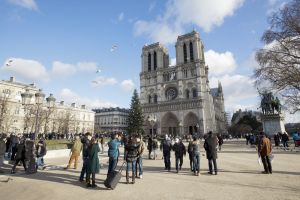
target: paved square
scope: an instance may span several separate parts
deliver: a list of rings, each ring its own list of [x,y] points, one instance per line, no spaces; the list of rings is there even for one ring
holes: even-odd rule
[[[106,176],[107,166],[107,159],[106,155],[100,155],[100,161],[105,164],[96,178],[98,189],[87,189],[84,184],[78,182],[79,170],[63,170],[63,166],[67,164],[68,158],[51,159],[45,162],[53,168],[44,170],[32,175],[25,175],[21,167],[19,167],[19,172],[12,176],[1,175],[1,181],[6,180],[10,176],[12,180],[8,182],[0,182],[0,188],[1,200],[22,199],[30,200],[37,199],[57,200],[62,199],[66,200],[71,199],[164,199],[218,199],[227,200],[237,199],[241,200],[248,199],[264,199],[280,200],[287,199],[300,199],[300,152],[288,152],[274,149],[275,158],[273,164],[273,175],[267,175],[261,174],[262,167],[258,165],[255,149],[245,145],[243,141],[237,142],[233,141],[229,142],[225,141],[222,152],[218,153],[218,159],[219,175],[207,175],[207,161],[205,156],[201,156],[200,171],[200,176],[193,176],[189,169],[188,155],[184,159],[184,163],[182,171],[177,175],[175,171],[169,172],[164,170],[163,159],[153,160],[144,159],[144,175],[143,179],[137,179],[135,184],[126,185],[124,176],[115,190],[108,190],[104,187],[103,182]],[[174,168],[174,155],[172,155],[172,167]],[[204,154],[203,148],[201,153]],[[123,162],[119,161],[119,165]]]

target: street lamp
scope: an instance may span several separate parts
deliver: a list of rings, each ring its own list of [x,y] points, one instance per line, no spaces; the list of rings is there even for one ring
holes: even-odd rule
[[[39,90],[35,95],[35,104],[37,105],[37,109],[35,123],[35,134],[33,139],[36,139],[36,135],[38,134],[39,130],[38,122],[40,106],[42,105],[45,97],[45,94],[41,92],[43,91],[40,88]],[[25,106],[27,106],[31,104],[31,99],[33,95],[31,93],[30,95],[29,89],[26,89],[26,92],[21,94],[22,100],[22,104]]]
[[[181,121],[179,123],[179,136],[182,137],[182,129],[183,125]]]
[[[155,115],[150,115],[149,117],[148,115],[148,120],[152,127],[152,131],[151,136],[152,142],[153,140],[153,136],[154,132],[153,134],[153,128],[157,121],[157,119]]]

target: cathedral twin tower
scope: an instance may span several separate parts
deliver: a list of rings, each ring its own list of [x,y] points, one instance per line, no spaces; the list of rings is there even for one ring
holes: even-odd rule
[[[224,110],[224,101],[221,83],[217,88],[210,88],[208,78],[208,66],[205,65],[204,52],[204,47],[200,39],[199,34],[195,31],[178,37],[176,44],[176,66],[169,66],[169,59],[168,50],[159,43],[144,46],[142,50],[142,71],[140,74],[140,96],[145,118],[145,129],[147,134],[152,134],[152,126],[148,120],[148,116],[155,116],[157,120],[154,125],[153,134],[167,134],[175,136],[179,136],[196,133],[203,134],[209,131],[224,133],[226,130],[226,118]]]

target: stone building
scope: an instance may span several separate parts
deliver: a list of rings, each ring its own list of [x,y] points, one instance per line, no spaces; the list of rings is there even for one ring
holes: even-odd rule
[[[95,131],[96,133],[113,132],[118,131],[116,132],[121,132],[125,131],[128,125],[127,120],[129,112],[129,109],[126,109],[117,107],[115,108],[114,108],[92,109],[95,113]]]
[[[178,36],[177,41],[175,46],[176,50],[176,66],[169,66],[169,58],[168,51],[164,46],[159,43],[155,43],[150,45],[145,45],[142,50],[141,61],[142,59],[142,70],[140,74],[140,98],[144,113],[145,119],[145,129],[146,133],[151,134],[153,125],[153,129],[154,134],[165,134],[178,135],[198,133],[203,134],[209,131],[225,133],[226,121],[224,106],[224,100],[222,87],[220,82],[218,88],[212,90],[209,86],[208,73],[208,67],[205,63],[204,52],[204,47],[198,32],[194,31],[184,35]],[[149,116],[156,116],[157,121],[153,124],[148,121]]]
[[[49,108],[45,98],[39,108],[35,103],[35,96],[40,90],[33,84],[27,84],[16,82],[15,78],[11,76],[10,80],[4,80],[0,81],[0,132],[5,132],[28,133],[32,132],[47,133],[53,132],[58,133],[79,133],[88,131],[93,132],[94,128],[94,112],[90,110],[86,109],[85,105],[77,106],[75,103],[68,105],[63,102],[57,103],[55,98],[50,93],[49,97],[54,99],[54,106]],[[28,105],[22,105],[22,99],[21,94],[25,93],[26,91],[32,95],[32,96]]]

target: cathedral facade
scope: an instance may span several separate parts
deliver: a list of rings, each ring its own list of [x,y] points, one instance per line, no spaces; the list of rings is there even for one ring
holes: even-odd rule
[[[159,43],[144,46],[142,50],[141,61],[142,59],[142,71],[140,74],[140,99],[143,109],[145,120],[144,131],[148,134],[166,134],[180,136],[197,133],[204,134],[210,131],[221,133],[226,132],[226,120],[224,108],[224,101],[221,83],[219,83],[218,88],[209,88],[208,67],[205,63],[204,52],[204,47],[198,32],[194,31],[184,35],[178,36],[176,44],[176,66],[169,66],[169,58],[168,51],[164,46]],[[152,122],[148,119],[152,119]]]

